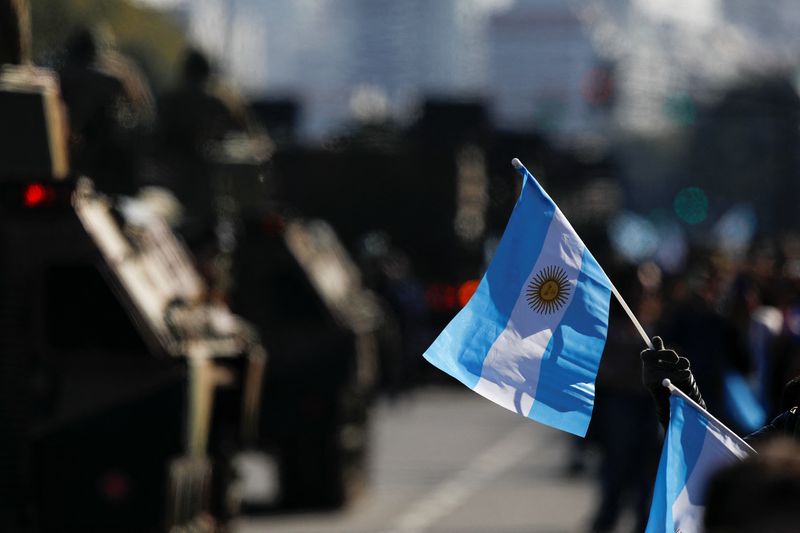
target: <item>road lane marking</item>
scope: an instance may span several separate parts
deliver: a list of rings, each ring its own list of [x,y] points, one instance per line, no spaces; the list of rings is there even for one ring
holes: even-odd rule
[[[521,425],[485,450],[452,476],[441,483],[413,504],[393,522],[392,526],[383,533],[423,533],[440,520],[451,514],[490,481],[521,461],[532,452],[535,440],[528,425]]]

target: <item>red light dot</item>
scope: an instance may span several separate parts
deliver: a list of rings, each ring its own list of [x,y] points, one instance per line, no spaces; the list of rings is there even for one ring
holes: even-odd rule
[[[432,309],[437,311],[440,310],[441,304],[441,286],[437,284],[432,284],[427,288],[426,293],[426,299],[428,306]]]
[[[458,300],[460,307],[464,308],[474,293],[477,289],[479,284],[479,280],[473,279],[465,282],[459,287],[458,294]]]
[[[48,196],[48,191],[42,184],[30,184],[25,188],[23,200],[25,207],[33,207],[45,202]]]
[[[100,488],[103,495],[108,501],[120,502],[126,499],[129,493],[129,482],[127,476],[119,472],[108,472],[100,479]]]
[[[457,308],[458,300],[458,291],[456,287],[450,286],[446,286],[444,292],[443,297],[443,301],[445,309],[450,310]]]

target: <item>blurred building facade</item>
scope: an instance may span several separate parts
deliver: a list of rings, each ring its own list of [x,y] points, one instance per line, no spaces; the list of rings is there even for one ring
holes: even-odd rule
[[[512,129],[528,129],[532,127],[558,137],[589,133],[602,124],[605,114],[599,107],[594,109],[585,91],[592,91],[592,74],[598,60],[588,33],[575,13],[566,2],[554,0],[527,0],[517,2],[509,9],[495,14],[489,22],[488,47],[490,54],[487,83],[487,95],[492,103],[494,120],[502,126]]]
[[[458,99],[484,98],[492,107],[494,119],[500,126],[513,129],[539,127],[558,135],[584,131],[597,121],[582,95],[583,79],[590,71],[596,57],[588,34],[568,4],[552,0],[410,0],[399,2],[384,0],[275,0],[265,3],[254,0],[198,0],[191,2],[148,0],[157,4],[175,6],[191,35],[222,62],[230,74],[252,95],[290,95],[300,98],[303,109],[303,134],[316,139],[350,121],[358,96],[367,91],[389,116],[404,118],[412,115],[420,98],[429,95]]]
[[[303,134],[316,139],[351,119],[353,99],[366,88],[381,101],[386,113],[403,118],[413,111],[421,94],[459,98],[480,96],[490,102],[497,125],[514,129],[535,127],[562,137],[610,127],[586,93],[598,62],[613,66],[613,122],[625,131],[660,132],[682,126],[691,115],[691,99],[708,97],[708,92],[754,72],[797,66],[800,53],[800,39],[796,30],[800,15],[793,0],[772,1],[767,10],[756,0],[649,0],[566,2],[554,0],[410,0],[270,0],[138,0],[145,3],[174,10],[193,38],[202,44],[251,95],[290,95],[299,98],[303,107]]]
[[[590,35],[597,52],[615,64],[617,88],[616,122],[625,130],[653,134],[684,126],[692,120],[692,100],[704,102],[714,98],[716,91],[755,74],[771,73],[779,69],[796,69],[800,62],[800,38],[797,29],[800,19],[796,3],[789,0],[770,2],[768,6],[756,0],[631,0],[623,2],[612,0],[591,0],[571,3]]]

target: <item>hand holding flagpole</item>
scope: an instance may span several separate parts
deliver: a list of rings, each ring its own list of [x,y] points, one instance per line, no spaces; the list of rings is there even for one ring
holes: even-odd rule
[[[671,394],[678,396],[704,414],[707,418],[711,420],[719,426],[723,428],[733,435],[737,436],[741,442],[739,443],[747,448],[752,454],[756,454],[757,452],[735,433],[731,430],[715,417],[709,413],[706,409],[701,406],[680,389],[671,383],[670,379],[666,378],[662,381],[662,385],[669,390]]]

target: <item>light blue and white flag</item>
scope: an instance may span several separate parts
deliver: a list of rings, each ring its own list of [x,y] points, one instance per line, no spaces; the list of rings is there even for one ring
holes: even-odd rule
[[[473,296],[424,354],[427,360],[480,394],[506,408],[537,421],[580,436],[586,435],[594,403],[595,380],[606,339],[611,289],[610,281],[563,214],[528,171],[516,159],[512,162],[523,177],[522,190],[491,264]]]
[[[727,415],[735,429],[748,433],[752,433],[762,427],[767,421],[767,416],[764,408],[760,403],[755,393],[742,375],[733,369],[725,372],[723,381],[724,387],[724,407]]]
[[[694,404],[673,393],[670,397],[670,421],[663,446],[646,533],[700,533],[702,529],[706,486],[711,477],[719,468],[747,457],[753,451],[742,439],[717,421],[711,419]]]

